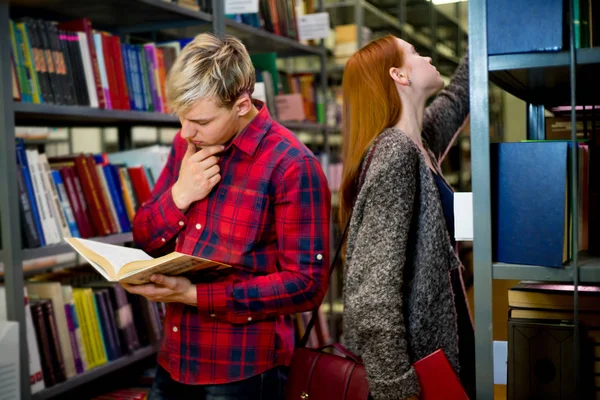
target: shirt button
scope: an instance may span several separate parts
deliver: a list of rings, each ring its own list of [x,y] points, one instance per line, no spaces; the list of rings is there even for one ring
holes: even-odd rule
[[[195,227],[196,227],[197,230],[200,230],[202,226],[200,225],[202,224],[197,223]]]
[[[179,226],[184,226],[184,222],[183,221],[179,221]]]
[[[316,259],[320,261],[323,259],[323,255],[321,254],[317,254]]]
[[[172,327],[173,332],[178,332],[178,328],[174,326],[173,329]]]
[[[213,318],[217,315],[214,314],[210,314],[210,317]]]
[[[175,241],[176,244],[178,242],[178,238],[176,238]]]
[[[161,238],[161,240],[163,243],[167,241],[166,240],[165,238]]]
[[[252,321],[252,317],[248,317],[248,321]]]

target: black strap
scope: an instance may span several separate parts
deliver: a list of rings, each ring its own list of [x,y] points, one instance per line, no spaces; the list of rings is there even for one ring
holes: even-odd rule
[[[304,334],[297,346],[299,348],[305,347],[308,341],[309,337],[318,317],[320,305],[313,310],[312,316],[307,326]],[[351,218],[348,218],[344,231],[341,237],[333,260],[329,272],[329,276],[330,278],[335,268],[336,263],[340,256],[342,247],[350,225]],[[374,142],[367,156],[364,169],[363,170],[359,180],[359,191],[362,186],[374,152],[377,142],[381,136],[380,134]]]

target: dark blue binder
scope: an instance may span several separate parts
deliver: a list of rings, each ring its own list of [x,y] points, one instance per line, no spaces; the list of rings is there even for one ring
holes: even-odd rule
[[[546,51],[562,51],[566,31],[564,27],[564,0],[487,0],[488,51],[489,55]]]
[[[568,220],[568,142],[529,142],[525,143],[499,143],[491,145],[491,184],[493,235],[493,253],[495,261],[505,263],[561,267],[568,258],[568,250],[565,255],[565,242],[569,247]]]

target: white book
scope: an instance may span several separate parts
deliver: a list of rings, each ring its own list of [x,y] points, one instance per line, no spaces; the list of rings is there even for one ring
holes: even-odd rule
[[[71,235],[65,212],[60,201],[54,180],[51,175],[51,171],[46,154],[39,154],[40,165],[43,173],[43,182],[47,189],[52,199],[51,205],[53,213],[57,226],[57,228],[63,237],[71,237]]]
[[[28,349],[29,361],[29,368],[31,388],[31,393],[37,393],[45,388],[41,363],[37,340],[27,295],[27,289],[24,287],[24,296],[26,328],[26,337]],[[6,291],[4,286],[0,286],[0,323],[7,320],[6,295]],[[9,354],[0,349],[0,354],[4,355],[0,359],[0,363],[4,360],[4,356],[8,358]],[[18,354],[19,345],[13,343],[12,346]],[[17,365],[15,370],[20,370]],[[0,343],[2,340],[0,337]]]
[[[98,65],[100,73],[101,84],[105,99],[107,109],[113,109],[112,102],[111,102],[109,86],[107,75],[103,50],[102,41],[102,35],[99,33],[95,33],[93,36],[95,44],[96,54],[97,52]]]
[[[59,243],[61,239],[56,222],[51,212],[50,204],[42,177],[42,173],[37,150],[26,150],[26,155],[31,175],[36,202],[46,243],[48,245]]]
[[[83,61],[84,73],[88,91],[90,103],[90,107],[97,108],[99,107],[99,103],[97,94],[96,89],[96,84],[94,75],[92,67],[92,61],[87,40],[86,34],[82,32],[77,32],[81,52]]]
[[[16,400],[20,399],[20,380],[19,335],[19,323],[12,321],[0,320],[0,398],[10,400]]]

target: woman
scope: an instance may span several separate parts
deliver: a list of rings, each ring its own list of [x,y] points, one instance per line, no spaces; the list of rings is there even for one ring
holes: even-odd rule
[[[370,43],[352,56],[346,65],[343,84],[346,129],[343,149],[344,167],[341,191],[340,218],[343,224],[350,220],[345,252],[344,297],[344,344],[352,351],[361,356],[366,366],[371,394],[375,400],[418,398],[420,390],[413,363],[441,348],[472,398],[474,385],[474,335],[461,276],[461,265],[453,245],[453,192],[442,176],[440,162],[468,116],[469,110],[468,71],[467,59],[463,60],[449,86],[443,90],[444,82],[429,58],[420,56],[409,43],[390,35]],[[439,91],[437,98],[426,108],[427,101]]]

